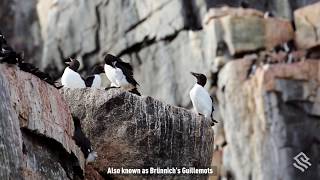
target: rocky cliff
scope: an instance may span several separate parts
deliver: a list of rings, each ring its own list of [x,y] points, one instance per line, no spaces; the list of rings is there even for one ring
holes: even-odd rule
[[[318,60],[307,60],[293,64],[267,65],[257,71],[255,75],[248,78],[247,73],[250,67],[251,62],[247,59],[242,59],[227,64],[221,72],[224,78],[219,79],[219,85],[218,98],[220,103],[220,110],[224,125],[225,136],[227,144],[223,151],[223,163],[226,169],[230,173],[237,179],[319,179],[318,163],[320,158],[319,153],[320,124],[319,109],[319,80],[320,64]],[[312,166],[303,174],[292,165],[294,162],[293,157],[303,151],[310,159]]]
[[[32,20],[40,24],[37,37],[41,37],[42,51],[37,51],[42,58],[36,63],[58,78],[64,67],[63,58],[76,55],[81,61],[81,72],[85,74],[89,67],[102,61],[101,55],[106,52],[121,56],[125,61],[129,61],[134,67],[134,75],[140,84],[139,89],[144,95],[154,97],[165,103],[191,108],[188,92],[194,82],[188,71],[202,72],[207,75],[209,81],[206,87],[215,98],[216,104],[215,118],[220,122],[215,128],[215,142],[216,150],[213,155],[213,165],[218,167],[220,178],[231,179],[266,179],[319,179],[319,113],[319,46],[319,19],[320,5],[317,0],[247,1],[229,0],[225,1],[215,0],[165,0],[153,1],[139,0],[110,1],[106,0],[78,1],[74,0],[62,1],[39,0],[37,6],[38,18]],[[98,127],[92,126],[98,121],[95,117],[104,116],[95,110],[105,106],[97,97],[97,92],[88,92],[84,90],[75,93],[68,91],[63,92],[71,108],[72,113],[83,119],[85,130],[90,137],[100,142],[93,145],[98,148],[104,147],[104,142],[97,137]],[[311,165],[304,173],[293,166],[295,156],[302,151],[310,158]],[[130,133],[131,122],[139,118],[125,114],[129,122],[123,125],[113,124],[126,130],[117,132],[108,130],[100,135],[105,136]],[[133,99],[137,97],[120,92],[111,91],[112,95],[102,98],[108,101],[113,99],[123,107],[123,102],[116,97]],[[6,16],[6,23],[17,13],[15,9],[10,9],[10,13],[0,15]],[[133,147],[126,139],[120,139],[125,150],[118,153],[124,154],[127,147]],[[125,100],[125,107],[130,109],[129,113],[136,112],[132,103]],[[78,105],[74,99],[86,99],[87,106]],[[156,132],[140,137],[149,139],[152,144]],[[104,167],[91,166],[93,174],[97,168],[104,175]],[[26,13],[35,7],[23,5]],[[14,3],[4,0],[2,8]],[[142,157],[139,162],[156,162]],[[91,108],[92,98],[97,102],[97,106]],[[143,149],[157,157],[158,152]],[[148,103],[149,99],[138,99],[143,104]],[[111,113],[123,114],[112,108]],[[28,38],[28,44],[34,44],[34,40]],[[164,104],[154,101],[163,109]],[[122,159],[123,163],[133,163],[128,160]],[[275,17],[265,15],[266,10]],[[102,159],[110,161],[111,155]],[[238,8],[242,4],[250,8]],[[140,129],[136,132],[144,132],[144,129]],[[113,140],[106,138],[107,143]],[[83,110],[90,106],[89,110]],[[141,113],[147,118],[147,114]]]
[[[15,66],[11,67],[7,65],[0,64],[0,96],[1,100],[0,117],[0,130],[1,134],[0,139],[0,157],[2,164],[0,168],[0,179],[75,179],[79,177],[83,177],[84,159],[80,150],[75,144],[72,138],[73,134],[73,123],[70,111],[59,91],[32,75],[19,70]]]
[[[164,168],[171,167],[194,167],[209,168],[211,162],[213,147],[213,131],[210,125],[210,120],[185,109],[167,105],[150,97],[140,97],[127,92],[122,92],[118,90],[112,90],[108,91],[91,89],[73,90],[64,89],[60,92],[56,89],[33,75],[19,70],[16,66],[10,66],[0,63],[0,96],[1,100],[0,113],[1,120],[0,125],[1,138],[0,155],[1,162],[4,162],[0,168],[0,179],[84,179],[121,179],[129,177],[108,173],[108,168],[137,168],[160,167]],[[83,154],[73,140],[74,127],[72,117],[80,118],[83,130],[90,140],[94,148],[98,153],[98,159],[92,164],[85,165]],[[199,176],[171,175],[160,178],[190,179],[195,178],[206,179],[208,176]],[[142,177],[137,175],[136,180]]]
[[[172,106],[163,103],[150,97],[145,97],[141,98],[133,94],[116,90],[111,90],[107,93],[102,90],[64,90],[64,96],[70,107],[73,116],[79,117],[82,121],[83,129],[92,141],[94,147],[100,156],[93,165],[105,178],[108,177],[119,178],[118,175],[107,174],[108,168],[113,167],[117,168],[122,167],[142,168],[149,167],[159,167],[163,168],[172,167],[210,167],[211,160],[213,149],[213,131],[210,125],[210,120],[197,115],[185,109]],[[170,175],[157,177],[164,179],[178,178],[181,179],[206,179],[207,176]],[[129,176],[124,179],[140,179],[142,176]],[[154,175],[149,178],[158,178]]]

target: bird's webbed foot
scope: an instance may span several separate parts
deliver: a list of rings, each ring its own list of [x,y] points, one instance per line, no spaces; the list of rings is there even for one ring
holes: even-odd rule
[[[121,87],[109,86],[111,87],[106,87],[105,89],[106,91],[110,89],[116,88],[120,88]]]

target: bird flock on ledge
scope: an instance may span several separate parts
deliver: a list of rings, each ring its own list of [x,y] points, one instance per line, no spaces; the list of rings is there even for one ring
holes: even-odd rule
[[[85,78],[84,78],[77,72],[79,68],[80,64],[78,60],[70,58],[65,62],[67,65],[61,78],[61,82],[62,86],[58,86],[56,81],[54,81],[47,73],[40,71],[35,65],[25,62],[24,59],[23,54],[15,52],[12,47],[10,47],[2,33],[0,31],[0,63],[6,63],[10,65],[17,65],[21,70],[32,74],[58,89],[63,87],[72,89],[89,87],[94,88],[101,88],[102,84],[100,75],[104,73],[111,83],[111,87],[105,88],[107,90],[111,88],[120,88],[135,94],[141,96],[137,88],[138,83],[133,76],[133,68],[130,64],[123,61],[118,57],[108,54],[104,54],[104,65],[97,65],[93,67],[91,75]],[[218,122],[213,119],[213,112],[214,110],[212,98],[204,87],[206,83],[207,79],[205,75],[191,72],[191,74],[198,80],[191,89],[189,94],[194,108],[197,113],[211,119],[213,124]],[[83,153],[86,159],[86,163],[94,161],[98,154],[93,149],[89,140],[82,131],[80,120],[74,116],[73,118],[75,129],[73,138]]]

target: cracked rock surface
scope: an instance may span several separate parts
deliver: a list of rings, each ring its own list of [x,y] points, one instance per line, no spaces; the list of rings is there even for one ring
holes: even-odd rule
[[[9,67],[8,65],[0,64],[0,99],[1,103],[0,108],[0,159],[1,163],[0,170],[0,179],[74,179],[82,176],[82,172],[84,168],[84,159],[80,150],[72,139],[73,131],[73,123],[69,109],[63,98],[55,88],[42,81],[38,78],[28,73],[23,72],[14,67]]]
[[[211,161],[213,146],[213,131],[210,125],[210,120],[196,114],[185,109],[167,105],[150,97],[140,97],[127,92],[112,89],[107,92],[103,90],[91,90],[89,89],[77,90],[64,89],[63,94],[71,109],[73,115],[78,117],[81,121],[83,129],[91,140],[94,148],[97,152],[99,157],[93,166],[101,174],[107,178],[108,167],[132,167],[136,168],[151,167],[209,167]],[[195,176],[172,175],[161,178],[190,179],[195,178]],[[120,175],[108,175],[118,179]],[[206,179],[206,176],[196,176],[201,179]],[[134,178],[139,179],[139,176],[135,177],[130,176],[130,179]]]
[[[320,175],[318,170],[320,157],[319,152],[320,146],[319,142],[320,136],[320,118],[319,114],[320,66],[319,60],[308,60],[292,64],[287,64],[265,65],[265,67],[258,70],[249,80],[246,76],[251,62],[246,59],[241,59],[227,64],[221,71],[222,75],[219,79],[219,87],[218,98],[220,103],[219,106],[224,125],[225,138],[228,144],[223,151],[224,167],[237,179],[259,179],[263,180],[272,179],[289,179],[293,180],[312,179],[318,179]],[[302,173],[293,166],[293,157],[303,151],[310,159],[310,161],[313,166],[309,167],[307,173]]]

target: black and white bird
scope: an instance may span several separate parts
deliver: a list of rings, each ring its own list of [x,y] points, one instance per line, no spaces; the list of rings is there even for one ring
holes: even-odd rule
[[[13,65],[17,65],[20,69],[21,70],[25,72],[30,73],[36,76],[42,80],[53,86],[58,89],[59,89],[63,86],[57,86],[55,81],[50,77],[50,75],[42,71],[34,65],[30,63],[26,62],[25,62],[23,53],[17,53],[7,42],[5,38],[1,33],[1,30],[0,32],[0,63],[5,63]]]
[[[245,8],[249,8],[250,6],[249,2],[248,2],[245,0],[240,2],[240,7]]]
[[[21,54],[15,52],[11,46],[9,46],[3,34],[2,35],[0,31],[0,63],[5,63],[3,62],[10,64],[17,64],[18,62],[18,60],[22,59],[22,58]]]
[[[121,59],[110,54],[106,54],[104,59],[105,63],[104,67],[105,73],[107,77],[110,81],[111,83],[111,87],[114,87],[121,88],[130,92],[140,95],[140,94],[137,90],[137,86],[139,85],[133,76],[133,70],[132,66],[128,63],[122,61]]]
[[[204,87],[206,83],[207,79],[205,75],[191,72],[191,74],[197,78],[197,82],[190,91],[190,93],[189,93],[193,106],[195,110],[198,114],[203,115],[207,118],[211,118],[213,122],[213,124],[218,122],[212,118],[214,117],[212,117],[214,109],[213,104],[213,100],[212,98]]]
[[[269,11],[266,11],[264,14],[264,18],[267,19],[273,17],[274,17],[273,13]]]
[[[104,73],[104,67],[97,65],[96,67],[95,65],[91,73],[93,75],[91,75],[84,79],[86,87],[99,88],[101,88],[102,82],[100,74],[103,73]]]
[[[84,81],[80,75],[77,71],[79,69],[80,63],[75,59],[70,58],[68,62],[65,63],[69,65],[69,66],[65,68],[64,72],[61,78],[61,83],[64,87],[73,89],[78,88],[85,88],[86,86]]]
[[[85,158],[86,158],[86,163],[88,163],[92,162],[97,158],[97,154],[93,149],[90,141],[85,135],[82,130],[80,121],[77,117],[73,117],[74,125],[75,128],[73,138],[75,141],[76,145],[78,145],[83,153]]]

